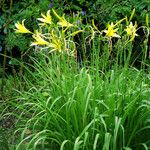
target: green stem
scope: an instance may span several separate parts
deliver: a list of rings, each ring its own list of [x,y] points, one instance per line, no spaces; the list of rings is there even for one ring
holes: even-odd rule
[[[2,83],[1,90],[3,95],[3,91],[5,82],[5,78],[6,72],[5,73],[6,67],[6,59],[7,51],[5,47],[4,52],[3,64],[3,68],[2,79]]]

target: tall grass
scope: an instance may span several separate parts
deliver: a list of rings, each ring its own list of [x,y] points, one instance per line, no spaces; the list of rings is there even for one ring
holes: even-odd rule
[[[85,66],[79,69],[75,58],[64,55],[59,55],[54,53],[49,56],[41,52],[39,52],[36,58],[31,56],[32,64],[24,65],[26,69],[23,79],[24,89],[19,91],[15,90],[16,95],[5,101],[10,108],[3,111],[1,117],[14,117],[15,131],[11,140],[11,148],[16,150],[27,149],[40,149],[44,150],[49,149],[62,149],[60,150],[71,149],[76,150],[81,149],[85,150],[94,149],[110,150],[127,149],[147,149],[150,145],[149,137],[150,113],[149,93],[150,89],[149,82],[150,78],[149,74],[145,74],[142,70],[140,71],[134,68],[124,67],[118,69],[116,66],[106,70],[102,69],[103,70],[98,69],[101,63],[97,60],[101,58],[94,59],[89,67]]]

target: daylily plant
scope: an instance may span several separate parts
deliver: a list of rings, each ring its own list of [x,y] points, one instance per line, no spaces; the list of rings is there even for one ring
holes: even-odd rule
[[[41,33],[40,34],[37,30],[35,35],[34,33],[32,36],[35,40],[35,41],[31,43],[31,46],[38,45],[49,45],[49,41],[48,43],[45,39],[44,41],[44,37]]]
[[[16,31],[14,32],[19,33],[31,33],[32,35],[32,32],[27,29],[24,25],[25,18],[22,22],[22,24],[19,22],[15,23],[16,29],[15,28]]]
[[[61,17],[58,15],[54,9],[52,9],[52,10],[54,14],[59,20],[59,22],[57,24],[62,27],[67,27],[67,28],[72,27],[75,26],[67,21],[66,20],[64,16],[64,15]]]
[[[128,41],[133,41],[135,37],[135,36],[139,36],[136,34],[137,28],[137,24],[136,22],[134,26],[132,22],[130,22],[130,23],[125,30],[127,33],[127,35],[131,37],[132,38]]]
[[[59,37],[56,35],[55,35],[53,30],[52,30],[50,38],[51,42],[51,45],[49,45],[52,49],[53,47],[52,51],[57,51],[62,52],[62,47],[64,44],[63,43],[65,42],[62,42],[66,40],[64,38],[62,41],[61,37]]]
[[[43,18],[38,18],[36,19],[44,23],[51,24],[52,22],[52,18],[50,14],[50,10],[48,10],[46,15],[45,16],[42,12],[41,15]]]
[[[40,46],[42,50],[43,49],[50,49],[50,52],[54,51],[63,52],[65,51],[67,54],[72,55],[72,52],[74,52],[75,46],[72,36],[73,37],[80,32],[83,32],[83,30],[77,30],[73,31],[71,30],[67,30],[71,27],[74,27],[74,25],[65,20],[64,14],[61,18],[58,14],[57,14],[55,10],[52,9],[52,10],[54,14],[59,20],[57,23],[52,22],[52,17],[50,14],[50,10],[48,10],[46,14],[41,13],[42,18],[37,18],[37,20],[41,22],[39,25],[42,25],[40,28],[33,33],[27,29],[24,25],[24,20],[23,20],[21,25],[19,22],[15,24],[16,28],[16,33],[30,33],[32,34],[33,42],[31,42],[31,46]],[[59,27],[66,28],[64,29],[60,29]],[[69,46],[73,44],[74,46]],[[52,24],[52,29],[51,27]],[[47,29],[49,30],[45,30],[46,29]],[[46,33],[44,32],[46,31]],[[70,48],[72,49],[69,49]]]
[[[19,22],[15,23],[16,28],[15,31],[17,33],[31,33],[34,40],[31,44],[31,46],[41,46],[43,50],[44,49],[50,48],[50,52],[55,51],[63,52],[64,51],[68,53],[70,50],[67,48],[71,47],[71,51],[75,51],[74,50],[75,48],[75,44],[73,40],[73,37],[77,34],[81,32],[84,32],[84,30],[74,30],[73,26],[74,27],[76,27],[78,26],[73,23],[71,23],[66,20],[64,14],[63,16],[59,16],[53,8],[52,11],[53,13],[59,21],[56,23],[52,21],[52,17],[50,13],[50,10],[48,10],[46,14],[41,13],[42,18],[37,18],[38,21],[43,22],[38,24],[41,25],[43,25],[38,29],[40,30],[36,30],[34,33],[27,29],[24,24],[25,18],[22,22],[22,23]],[[108,24],[106,29],[101,31],[97,28],[94,22],[94,20],[92,20],[92,23],[93,27],[90,26],[92,30],[92,40],[94,37],[94,33],[95,33],[94,29],[100,34],[102,35],[103,32],[106,33],[105,37],[109,37],[110,52],[112,48],[112,43],[111,38],[115,37],[120,38],[120,36],[117,32],[118,30],[117,26],[119,26],[120,25],[122,21],[127,20],[127,17],[126,17],[122,19],[115,24],[114,25],[112,21],[110,24]],[[135,36],[139,36],[136,34],[137,28],[137,23],[133,24],[131,21],[130,23],[125,30],[130,39],[129,41],[133,41],[135,37]],[[77,17],[76,19],[80,18],[78,14]],[[74,46],[69,46],[73,44]],[[74,22],[76,21],[75,19]],[[73,31],[72,29],[73,27]],[[46,30],[46,34],[45,32]]]
[[[119,28],[113,29],[115,28],[115,24],[114,26],[113,22],[110,24],[108,24],[107,30],[102,31],[107,34],[106,35],[106,36],[111,37],[115,37],[120,38],[120,36],[116,33],[118,29]]]

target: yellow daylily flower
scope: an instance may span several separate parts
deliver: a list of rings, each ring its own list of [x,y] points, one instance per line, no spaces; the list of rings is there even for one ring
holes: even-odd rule
[[[130,22],[130,23],[125,30],[126,31],[128,36],[132,36],[131,37],[130,41],[133,41],[135,37],[135,36],[139,36],[136,34],[137,28],[137,24],[136,22],[134,26],[132,22]]]
[[[57,41],[57,43],[50,43],[49,46],[51,49],[52,47],[54,51],[57,51],[62,52],[61,45],[60,41]]]
[[[62,46],[63,44],[61,38],[58,37],[54,35],[54,33],[52,30],[51,37],[51,42],[49,46],[50,47],[54,49],[52,50],[55,50],[56,52],[56,50],[60,52],[62,51]]]
[[[16,31],[14,32],[19,33],[31,33],[32,35],[32,32],[27,29],[24,25],[25,18],[22,22],[22,24],[19,22],[15,23],[16,29],[15,28]]]
[[[33,42],[32,41],[31,46],[38,45],[49,45],[49,41],[48,43],[45,39],[44,41],[44,38],[42,38],[43,35],[37,31],[35,32],[37,33],[32,36],[35,40],[35,42]]]
[[[64,15],[61,17],[58,15],[54,9],[52,9],[53,12],[56,17],[60,20],[57,24],[63,27],[71,27],[75,25],[72,24],[67,21],[66,20],[64,17]]]
[[[38,18],[36,19],[44,23],[51,24],[52,22],[52,18],[50,14],[50,10],[48,10],[46,15],[45,16],[42,12],[41,15],[43,18]]]
[[[72,27],[74,25],[66,21],[64,17],[57,23],[57,24],[61,26],[62,27]]]
[[[115,37],[119,38],[121,37],[117,34],[116,33],[118,29],[119,28],[114,29],[115,25],[113,23],[113,21],[110,25],[109,23],[107,28],[109,29],[102,31],[106,33],[106,36],[111,37]]]

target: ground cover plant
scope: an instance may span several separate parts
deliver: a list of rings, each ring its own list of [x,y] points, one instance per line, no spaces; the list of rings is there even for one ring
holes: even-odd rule
[[[37,19],[39,25],[38,29],[34,31],[30,30],[25,26],[26,20],[15,23],[17,33],[26,34],[30,36],[33,55],[29,56],[30,63],[16,60],[19,65],[23,67],[23,72],[15,77],[9,76],[3,89],[2,97],[6,97],[1,102],[1,121],[2,127],[0,136],[2,137],[0,141],[3,149],[13,149],[17,150],[26,149],[55,149],[62,149],[60,150],[71,149],[75,150],[82,149],[88,149],[116,150],[123,149],[128,150],[133,149],[150,149],[149,135],[150,129],[150,87],[149,83],[150,77],[148,49],[149,27],[149,20],[146,16],[146,26],[138,26],[138,22],[133,22],[132,20],[135,10],[132,11],[131,16],[127,17],[115,22],[109,22],[105,28],[100,28],[96,26],[93,19],[90,24],[82,24],[81,19],[81,12],[73,15],[69,19],[65,15],[60,15],[53,9],[42,14]],[[133,67],[135,59],[132,54],[134,41],[138,36],[137,32],[141,28],[145,34],[143,42],[143,49],[141,50],[142,58],[140,69]],[[6,126],[9,121],[10,125]]]

